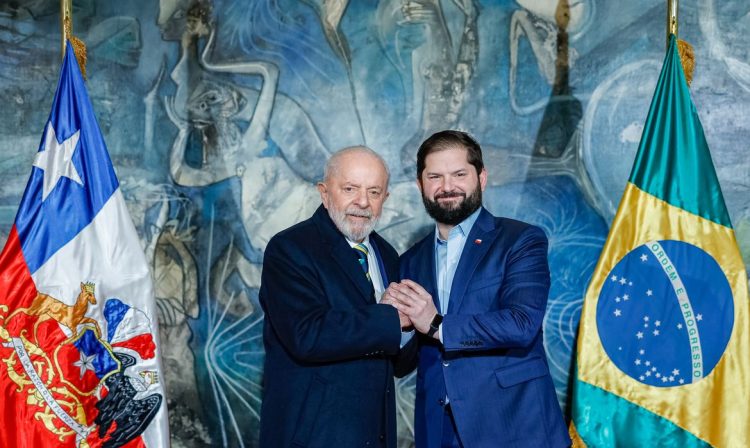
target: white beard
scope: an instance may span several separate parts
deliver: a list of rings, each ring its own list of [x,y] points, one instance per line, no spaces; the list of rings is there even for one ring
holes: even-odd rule
[[[350,206],[348,210],[340,210],[333,206],[331,201],[329,201],[328,213],[337,228],[349,240],[355,242],[361,241],[367,237],[375,228],[379,220],[380,216],[372,216],[371,210],[362,210],[355,206]],[[347,215],[365,216],[370,219],[362,224],[358,224],[352,223],[347,220]]]

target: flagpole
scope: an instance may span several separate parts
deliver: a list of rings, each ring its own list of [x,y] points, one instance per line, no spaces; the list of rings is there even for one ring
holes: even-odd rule
[[[677,10],[680,5],[680,0],[667,0],[667,48],[669,45],[669,37],[672,33],[677,38]]]
[[[60,7],[61,12],[60,16],[61,30],[61,47],[62,59],[65,55],[67,42],[70,42],[72,46],[82,74],[84,79],[86,79],[86,67],[87,57],[85,43],[73,35],[72,28],[72,0],[60,0]]]
[[[64,57],[66,48],[66,43],[72,33],[72,0],[60,0],[61,13],[60,17],[61,31],[61,57]]]

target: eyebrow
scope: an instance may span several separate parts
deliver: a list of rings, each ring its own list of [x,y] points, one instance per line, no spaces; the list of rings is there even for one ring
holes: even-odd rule
[[[462,168],[458,170],[457,170],[447,173],[442,173],[436,172],[426,171],[426,175],[430,176],[431,175],[444,175],[446,174],[453,175],[468,171],[468,168]]]

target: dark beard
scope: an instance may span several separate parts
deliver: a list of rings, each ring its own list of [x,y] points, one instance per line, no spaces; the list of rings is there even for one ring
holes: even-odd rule
[[[464,200],[454,208],[446,208],[442,206],[435,200],[429,199],[422,194],[423,203],[427,212],[433,219],[439,223],[455,226],[463,221],[479,208],[482,204],[482,192],[481,188],[477,188],[468,196],[456,193],[450,194],[443,193],[435,198],[438,199],[443,197],[460,196],[464,196]]]

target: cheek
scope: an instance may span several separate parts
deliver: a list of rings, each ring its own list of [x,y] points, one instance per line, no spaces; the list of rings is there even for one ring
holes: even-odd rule
[[[370,205],[372,210],[373,216],[379,217],[381,214],[384,201],[381,199],[378,200],[374,200],[370,202]]]

